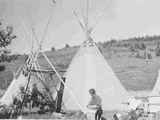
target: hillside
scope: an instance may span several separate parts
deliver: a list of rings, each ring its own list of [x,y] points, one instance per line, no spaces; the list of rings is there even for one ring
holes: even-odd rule
[[[113,70],[122,83],[125,87],[126,89],[131,90],[150,90],[152,89],[157,77],[157,73],[159,68],[160,68],[160,57],[159,57],[155,55],[155,51],[157,46],[157,41],[159,41],[159,39],[151,40],[147,40],[143,39],[141,40],[137,40],[133,39],[133,40],[128,39],[130,40],[118,41],[120,42],[114,41],[106,42],[97,44],[99,45],[100,50],[110,66],[114,69]],[[54,51],[47,51],[45,52],[46,54],[54,65],[55,65],[58,70],[66,70],[73,57],[78,49],[78,47],[70,47]],[[0,73],[0,88],[5,90],[10,83],[13,77],[13,72],[15,72],[24,62],[25,57],[23,56],[19,56],[18,59],[9,63],[1,63],[0,65],[5,65],[6,67],[5,71],[1,72]],[[47,63],[42,55],[38,56],[38,61],[41,66],[42,67],[46,69],[51,69]],[[144,43],[147,49],[142,49],[134,47],[134,50],[130,48],[132,48],[138,44],[140,44]],[[148,63],[146,60],[144,56],[144,54],[146,50],[152,57],[152,59],[148,60]],[[55,80],[57,79],[54,75],[53,79]]]

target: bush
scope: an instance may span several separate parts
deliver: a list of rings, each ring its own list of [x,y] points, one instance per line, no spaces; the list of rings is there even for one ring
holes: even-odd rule
[[[152,55],[148,53],[147,55],[148,59],[152,59]]]
[[[146,45],[143,43],[140,44],[138,43],[135,44],[135,49],[145,50],[146,49]]]
[[[109,42],[111,47],[112,46],[117,42],[115,39],[114,39],[113,39]]]
[[[141,58],[140,53],[138,51],[135,57],[137,58]]]
[[[10,55],[2,54],[0,57],[0,62],[10,62],[16,60],[17,60],[18,56],[19,55]]]
[[[67,44],[66,43],[65,48],[70,48],[70,46],[71,45]]]
[[[136,52],[135,48],[132,46],[129,48],[131,52]]]
[[[52,47],[51,50],[52,52],[56,51],[55,47]]]
[[[135,49],[139,49],[139,44],[137,43],[135,43],[134,47]]]
[[[111,44],[109,42],[105,42],[103,43],[102,44],[103,48],[105,48],[109,46]]]
[[[5,65],[0,65],[0,72],[5,70]]]
[[[160,48],[157,48],[155,51],[156,56],[160,56]]]
[[[141,50],[145,50],[146,48],[146,46],[143,42],[140,47]]]

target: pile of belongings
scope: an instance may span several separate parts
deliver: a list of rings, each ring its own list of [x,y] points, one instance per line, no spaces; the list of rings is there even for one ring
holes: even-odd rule
[[[51,101],[46,92],[40,92],[37,88],[37,90],[32,89],[32,91],[25,91],[24,87],[20,87],[20,93],[16,96],[14,97],[13,102],[11,105],[7,106],[2,104],[0,107],[0,115],[2,118],[6,118],[7,116],[11,118],[16,118],[13,116],[17,116],[23,113],[24,114],[37,113],[42,114],[48,112],[53,112],[55,109],[55,101]]]

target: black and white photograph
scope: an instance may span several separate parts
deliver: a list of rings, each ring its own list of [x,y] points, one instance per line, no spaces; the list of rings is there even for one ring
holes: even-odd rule
[[[41,119],[64,120],[160,120],[160,13],[160,0],[0,0],[0,119]]]

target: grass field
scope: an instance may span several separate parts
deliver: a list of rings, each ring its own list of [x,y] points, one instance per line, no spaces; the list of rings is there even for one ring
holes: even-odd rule
[[[146,96],[152,89],[157,79],[158,74],[158,70],[160,67],[160,57],[156,57],[153,52],[152,54],[153,58],[148,61],[142,58],[138,58],[133,55],[132,54],[128,48],[124,47],[114,47],[116,46],[109,48],[105,48],[101,47],[101,51],[106,60],[113,70],[121,82],[124,86],[132,95],[137,96]],[[57,70],[66,70],[71,61],[73,57],[76,53],[78,49],[78,47],[72,47],[70,48],[65,48],[52,52],[54,51],[47,51],[45,52],[48,57],[52,63],[53,64],[54,64]],[[16,60],[9,63],[1,63],[0,65],[5,65],[6,67],[5,71],[0,72],[0,88],[2,89],[0,94],[2,95],[7,87],[10,83],[12,80],[13,76],[13,72],[16,72],[20,66],[24,64],[24,61],[25,57],[23,56],[18,56],[20,57]],[[38,58],[38,61],[41,67],[45,69],[51,69],[47,62],[41,54]],[[47,115],[36,115],[24,116],[24,118],[45,118],[51,118],[51,115],[45,114]],[[58,79],[54,74],[53,79],[53,80],[48,81],[48,86],[53,87]],[[153,45],[149,47],[155,48],[155,43],[154,45]],[[111,113],[107,113],[107,116],[111,116]],[[63,75],[63,73],[60,74]]]
[[[132,54],[127,48],[121,47],[115,47],[110,49],[104,48],[101,49],[102,53],[107,61],[108,63],[112,68],[115,73],[127,90],[132,90],[136,91],[143,90],[151,90],[153,87],[156,81],[158,70],[160,67],[160,57],[155,57],[147,62],[146,61],[145,59],[139,58],[135,58],[137,57],[130,55]],[[46,54],[54,65],[55,65],[57,70],[66,70],[72,59],[78,49],[78,47],[72,47],[70,48],[66,48],[53,52],[51,51],[47,51]],[[5,88],[5,90],[10,83],[13,77],[13,72],[17,71],[20,66],[24,63],[24,56],[20,56],[17,60],[10,63],[0,63],[6,66],[6,70],[2,72],[0,72],[0,78],[1,88]],[[42,68],[49,69],[51,69],[48,64],[47,62],[41,54],[38,58],[38,61]],[[53,79],[57,79],[55,75]]]

